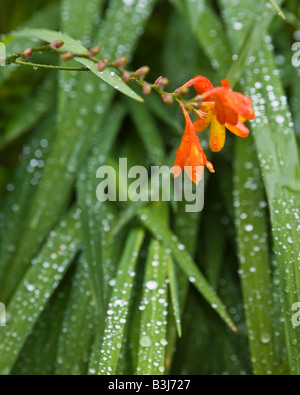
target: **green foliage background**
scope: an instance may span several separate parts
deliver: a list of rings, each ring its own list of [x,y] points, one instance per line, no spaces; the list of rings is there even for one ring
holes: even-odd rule
[[[101,204],[96,200],[96,171],[103,163],[118,167],[118,158],[127,157],[130,165],[171,165],[183,131],[183,118],[177,106],[166,106],[154,93],[141,104],[119,93],[92,73],[43,71],[12,66],[0,68],[0,301],[7,305],[7,327],[0,327],[0,374],[231,374],[300,374],[300,328],[292,325],[293,305],[300,302],[300,177],[299,158],[300,126],[300,71],[292,65],[292,45],[300,36],[300,6],[297,0],[276,1],[287,18],[283,21],[269,2],[260,0],[75,0],[47,1],[1,0],[0,25],[8,55],[57,36],[61,31],[87,48],[100,44],[103,55],[112,60],[121,55],[129,56],[132,70],[144,64],[151,66],[150,81],[162,74],[169,78],[172,90],[198,74],[208,76],[215,85],[226,76],[237,89],[252,97],[257,117],[251,126],[251,135],[246,141],[228,136],[226,147],[219,155],[209,155],[218,173],[206,176],[205,209],[201,214],[187,214],[182,204],[151,203]],[[34,55],[34,62],[56,64],[57,56]],[[204,149],[208,148],[206,131],[202,138]],[[69,45],[79,45],[70,40]]]

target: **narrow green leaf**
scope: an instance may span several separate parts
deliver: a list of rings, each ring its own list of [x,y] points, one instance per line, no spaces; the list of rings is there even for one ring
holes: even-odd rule
[[[9,374],[21,350],[24,343],[41,313],[44,309],[51,296],[59,284],[75,256],[80,246],[80,240],[81,232],[79,219],[80,213],[78,210],[72,211],[50,237],[47,243],[37,258],[32,261],[32,265],[17,289],[8,307],[8,319],[6,328],[0,328],[2,333],[0,347],[0,374],[4,375]]]
[[[166,258],[167,261],[168,275],[170,283],[170,288],[171,298],[174,316],[178,334],[179,338],[180,337],[182,336],[181,317],[181,311],[180,306],[179,293],[177,277],[176,268],[173,261],[169,255],[167,255]]]
[[[240,276],[242,284],[244,301],[254,373],[263,375],[274,374],[279,364],[275,351],[276,339],[275,332],[279,333],[276,327],[276,318],[274,314],[274,307],[273,292],[270,273],[271,269],[270,264],[268,233],[265,196],[253,140],[252,136],[247,142],[240,140],[236,141],[235,166],[235,190],[236,224],[237,228],[240,266]],[[265,314],[266,306],[269,306],[268,314]],[[254,235],[260,235],[257,237],[251,237],[252,230]],[[277,327],[281,324],[277,321]]]
[[[277,3],[275,0],[267,0],[274,8],[278,14],[282,19],[286,20],[286,17],[280,7],[280,4]],[[280,1],[279,1],[279,3],[282,3]]]
[[[80,205],[82,212],[81,218],[83,227],[83,237],[85,245],[85,251],[96,305],[99,313],[99,317],[103,317],[107,297],[104,284],[104,273],[106,273],[106,269],[103,265],[102,253],[102,246],[101,223],[104,219],[102,215],[103,213],[100,202],[97,201],[95,192],[97,188],[96,181],[96,174],[98,167],[105,164],[110,151],[116,138],[125,115],[125,110],[123,105],[116,105],[107,117],[103,131],[103,137],[99,137],[91,154],[79,177],[78,186],[78,193]]]
[[[158,241],[154,240],[150,245],[146,267],[143,293],[139,309],[142,311],[139,340],[138,362],[136,374],[160,375],[165,372],[165,349],[167,344],[166,335],[168,304],[167,292],[168,292],[166,280],[167,274],[167,264],[166,255],[163,248]]]
[[[46,79],[42,85],[38,87],[38,90],[33,97],[27,98],[25,103],[19,110],[17,114],[6,126],[4,136],[0,140],[0,151],[29,131],[30,131],[53,106],[55,97],[56,80],[52,77]]]
[[[73,184],[78,170],[81,166],[93,144],[94,138],[99,132],[105,114],[111,103],[114,92],[108,85],[93,83],[92,77],[96,81],[96,77],[88,74],[81,75],[75,74],[77,83],[74,87],[74,75],[63,72],[60,73],[59,92],[58,130],[53,148],[46,164],[41,182],[31,200],[24,226],[26,230],[19,239],[18,245],[10,262],[11,274],[7,280],[8,288],[5,295],[7,299],[19,281],[23,271],[37,252],[41,244],[66,210],[71,197]],[[104,22],[101,24],[95,40],[103,45],[103,51],[108,58],[115,59],[119,54],[120,49],[122,49],[122,55],[131,55],[144,25],[152,10],[156,0],[149,0],[141,9],[139,0],[135,0],[124,12],[120,11],[119,1],[110,1]],[[77,15],[77,21],[80,32],[83,24],[90,24],[93,19],[94,15],[84,21],[81,15]],[[69,24],[69,16],[63,20],[63,28],[68,32]],[[72,14],[72,24],[75,18]],[[74,41],[74,45],[81,45]]]
[[[185,275],[189,280],[198,290],[211,306],[220,316],[229,327],[236,332],[236,328],[225,307],[200,271],[199,269],[186,250],[185,246],[181,244],[177,237],[161,222],[160,218],[155,215],[151,209],[147,208],[144,208],[139,211],[139,217],[142,222],[155,237],[162,242],[165,247],[170,250],[178,266],[181,268]]]
[[[72,280],[70,294],[62,322],[62,327],[59,338],[57,342],[57,351],[55,375],[86,375],[88,370],[88,366],[91,349],[96,331],[96,325],[95,304],[92,297],[89,274],[86,268],[87,264],[83,255],[82,255],[79,260],[74,277]]]
[[[249,27],[248,34],[244,28],[239,37],[234,39],[239,41],[239,43],[243,42],[242,46],[239,52],[237,60],[233,62],[231,67],[227,74],[227,78],[234,87],[238,82],[242,76],[245,70],[248,65],[251,58],[255,53],[261,44],[261,42],[264,38],[272,21],[274,18],[274,13],[269,11],[271,10],[264,5],[259,5],[260,9],[258,13],[254,22]],[[224,4],[225,9],[228,1],[228,0],[222,0]],[[240,41],[244,38],[244,41]],[[233,40],[234,44],[236,42]]]
[[[60,32],[56,32],[48,30],[38,29],[25,29],[11,34],[16,37],[32,37],[51,43],[57,40],[62,40],[65,44],[61,49],[65,51],[70,51],[75,54],[84,54],[89,51],[82,45],[67,35]],[[83,58],[79,57],[74,57],[74,60],[83,65],[89,68],[91,72],[115,89],[135,100],[140,101],[144,100],[138,95],[126,84],[122,80],[117,74],[108,68],[102,72],[98,72],[96,63],[88,59]]]
[[[115,374],[122,344],[126,323],[128,319],[128,312],[132,293],[132,289],[136,270],[136,266],[139,253],[144,237],[144,231],[140,229],[136,229],[131,232],[127,241],[124,253],[118,269],[116,281],[108,307],[106,318],[104,335],[101,349],[98,373],[99,375]],[[90,371],[91,374],[96,373]]]
[[[137,131],[153,164],[157,166],[162,166],[165,162],[165,155],[166,155],[163,141],[161,133],[154,119],[149,112],[146,107],[135,102],[128,102],[129,107],[131,116],[135,125]]]

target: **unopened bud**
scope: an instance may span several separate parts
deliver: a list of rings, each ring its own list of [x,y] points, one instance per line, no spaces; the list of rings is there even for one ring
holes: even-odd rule
[[[66,62],[67,62],[73,59],[74,58],[74,54],[71,52],[69,51],[61,55],[61,59]]]
[[[64,44],[64,41],[60,40],[58,40],[56,41],[51,44],[50,43],[50,47],[54,48],[52,49],[57,49],[61,48]]]
[[[121,57],[114,61],[114,63],[113,63],[115,67],[120,68],[121,68],[125,67],[128,62],[128,58],[124,56]]]
[[[155,81],[155,85],[161,90],[164,90],[167,86],[169,84],[169,80],[168,79],[161,76]]]
[[[146,95],[150,95],[152,91],[152,86],[150,84],[146,83],[143,87],[143,93]]]
[[[187,111],[193,111],[194,109],[193,104],[190,102],[186,102],[184,105]]]
[[[32,54],[32,49],[30,48],[28,48],[24,50],[20,55],[22,59],[25,59],[29,58]]]
[[[176,89],[175,93],[181,97],[182,97],[186,96],[189,91],[190,90],[186,87],[184,87]]]
[[[100,53],[101,49],[99,46],[95,46],[91,48],[88,53],[88,57],[91,58],[95,57],[96,56]]]
[[[206,162],[206,166],[211,173],[215,173],[215,171],[212,163],[208,161]]]
[[[107,67],[109,63],[108,59],[103,59],[103,60],[99,62],[97,66],[97,70],[100,72],[103,72]]]
[[[170,94],[166,94],[162,95],[162,97],[163,101],[167,104],[173,104],[174,100],[172,95]]]
[[[122,79],[125,83],[129,83],[131,81],[132,77],[132,73],[131,73],[128,71],[124,71],[123,76],[122,74]]]
[[[194,100],[199,104],[197,105],[201,105],[203,102],[203,97],[201,95],[197,95],[199,96],[196,96]]]
[[[143,79],[149,74],[150,70],[151,69],[147,66],[144,66],[142,67],[135,72],[135,76],[136,76],[141,79]]]

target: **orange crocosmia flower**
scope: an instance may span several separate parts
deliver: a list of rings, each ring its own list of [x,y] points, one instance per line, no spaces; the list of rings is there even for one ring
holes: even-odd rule
[[[173,168],[173,172],[174,178],[177,178],[182,172],[184,169],[188,175],[195,184],[198,184],[202,178],[204,165],[212,172],[214,172],[213,165],[208,161],[206,156],[200,143],[200,141],[196,134],[193,123],[188,113],[183,104],[180,104],[186,120],[186,125],[183,137],[180,146],[176,152],[176,160]]]
[[[200,107],[201,115],[197,112],[198,118],[194,124],[196,133],[202,132],[211,124],[210,133],[211,131],[210,144],[211,151],[218,152],[224,147],[226,136],[226,128],[239,137],[246,138],[249,134],[249,129],[243,124],[247,120],[253,120],[255,117],[251,99],[242,94],[232,90],[230,84],[227,80],[222,80],[222,86],[214,88],[208,79],[201,76],[197,76],[184,85],[184,87],[194,86],[195,90],[203,97],[203,102]],[[206,118],[201,114],[206,112]]]

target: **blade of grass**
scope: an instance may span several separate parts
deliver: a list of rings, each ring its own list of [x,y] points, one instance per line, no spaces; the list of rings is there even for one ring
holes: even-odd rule
[[[70,213],[52,235],[39,255],[33,262],[13,296],[8,308],[8,314],[9,318],[5,329],[0,329],[3,333],[1,337],[0,350],[0,373],[4,375],[9,374],[24,344],[32,329],[53,293],[58,286],[64,275],[77,253],[80,246],[80,242],[81,232],[79,219],[80,211],[74,209]]]
[[[154,240],[150,244],[146,268],[143,293],[139,309],[142,310],[139,341],[138,363],[136,373],[137,374],[162,375],[165,371],[165,349],[167,344],[166,335],[168,305],[166,276],[167,278],[167,263],[166,256],[161,245],[158,241]]]
[[[54,97],[53,92],[55,92],[56,86],[56,82],[54,78],[50,77],[51,78],[46,78],[45,82],[38,88],[38,90],[32,98],[27,98],[23,107],[21,107],[17,114],[6,126],[5,134],[0,140],[0,151],[4,149],[9,145],[26,133],[30,131],[53,106],[54,102]]]
[[[165,154],[166,156],[163,140],[161,134],[157,125],[154,119],[144,105],[140,105],[132,101],[133,102],[128,102],[131,117],[134,123],[136,129],[140,137],[143,142],[146,149],[149,157],[154,165],[158,166],[162,166],[165,162]]]
[[[215,292],[210,286],[186,250],[184,245],[180,243],[177,237],[161,222],[160,218],[155,215],[151,209],[147,208],[144,208],[139,210],[139,217],[142,222],[147,228],[172,254],[178,266],[181,268],[185,275],[189,280],[198,290],[211,306],[220,316],[227,325],[235,332],[236,328],[225,307],[221,300],[218,297]]]
[[[107,268],[103,267],[102,250],[101,246],[103,237],[100,231],[101,227],[100,224],[102,215],[98,213],[102,212],[100,203],[96,199],[95,192],[97,188],[95,184],[95,175],[98,167],[105,164],[108,155],[114,143],[125,115],[125,110],[123,105],[116,105],[112,110],[106,119],[102,137],[95,141],[95,147],[90,156],[79,177],[78,186],[78,193],[80,205],[82,212],[81,218],[84,231],[83,234],[88,267],[92,283],[92,287],[96,305],[99,313],[99,317],[103,317],[105,306],[107,302],[107,292],[103,283]]]
[[[86,269],[87,264],[83,255],[79,259],[74,278],[72,278],[70,296],[64,314],[62,322],[62,329],[57,344],[57,352],[55,372],[56,375],[86,375],[88,370],[88,365],[91,349],[96,331],[95,303],[92,297],[89,274]]]
[[[55,375],[57,370],[55,370],[57,355],[57,345],[59,336],[62,330],[62,325],[65,309],[69,298],[70,282],[63,280],[37,321],[25,344],[11,373],[11,375],[31,376],[35,375],[39,376],[44,375]]]
[[[274,8],[278,14],[282,19],[286,20],[286,16],[285,15],[281,9],[279,4],[274,0],[267,0],[269,4],[271,4]]]
[[[110,105],[114,92],[105,84],[100,85],[100,93],[97,88],[98,84],[93,84],[90,75],[79,76],[75,89],[70,81],[74,76],[66,78],[66,73],[60,73],[61,79],[59,94],[59,116],[58,131],[53,149],[45,167],[44,175],[28,209],[28,215],[26,223],[26,229],[19,241],[18,247],[10,264],[10,271],[7,275],[8,285],[5,294],[7,300],[19,280],[20,275],[47,235],[64,212],[70,198],[73,184],[76,174],[92,145],[94,137],[99,131],[99,127],[103,121],[103,115]],[[124,13],[120,12],[119,2],[111,1],[107,11],[107,16],[98,33],[95,41],[101,43],[107,57],[115,59],[118,55],[121,47],[126,44],[124,55],[131,55],[141,31],[155,4],[155,0],[148,1],[146,6],[141,8],[139,1],[135,0],[129,8],[129,12]],[[93,20],[93,14],[89,20],[82,20],[81,15],[77,15],[78,21],[78,35],[85,25]],[[68,18],[64,23],[63,29],[68,32]],[[74,22],[74,15],[72,15],[72,25]],[[49,197],[49,189],[52,193]]]
[[[13,37],[31,37],[51,43],[60,40],[64,41],[64,45],[61,50],[64,51],[70,51],[76,54],[83,54],[89,51],[82,45],[67,35],[62,33],[48,30],[40,29],[26,29],[15,33],[12,33]],[[128,96],[132,99],[139,101],[143,101],[143,99],[138,95],[126,84],[122,80],[115,72],[108,68],[103,71],[104,72],[99,73],[96,63],[88,59],[74,56],[74,60],[82,65],[90,69],[91,72],[115,89]]]
[[[240,265],[240,276],[242,284],[245,310],[246,314],[254,374],[266,375],[274,374],[279,364],[275,351],[276,342],[275,329],[276,318],[274,314],[274,300],[270,273],[271,269],[270,262],[268,233],[265,194],[263,188],[258,162],[252,137],[246,142],[240,140],[236,142],[235,163],[235,191],[236,223],[238,235],[238,241]],[[249,232],[250,228],[249,219],[253,228],[253,237]],[[268,315],[264,312],[268,305]]]
[[[277,290],[280,295],[285,326],[286,345],[292,374],[297,374],[300,370],[300,360],[297,345],[300,341],[299,336],[293,327],[291,321],[291,308],[300,298],[300,283],[298,267],[299,236],[300,200],[300,169],[298,151],[290,111],[280,77],[276,68],[273,51],[268,44],[269,39],[262,43],[251,65],[246,71],[244,84],[246,93],[252,97],[256,114],[256,118],[252,125],[252,128],[261,169],[267,193],[271,217],[276,258],[280,275],[280,286]],[[238,5],[243,11],[244,18],[255,18],[255,10],[250,10],[245,15],[245,11],[250,4],[243,1]],[[255,7],[255,3],[251,3],[251,7]],[[232,22],[228,20],[228,26]]]
[[[103,340],[101,347],[98,374],[103,375],[113,375],[116,373],[117,365],[121,349],[126,324],[128,317],[128,312],[136,269],[137,260],[142,243],[144,239],[145,233],[142,229],[134,229],[130,234],[128,238],[123,256],[119,266],[116,281],[108,307],[105,323],[105,328]]]

